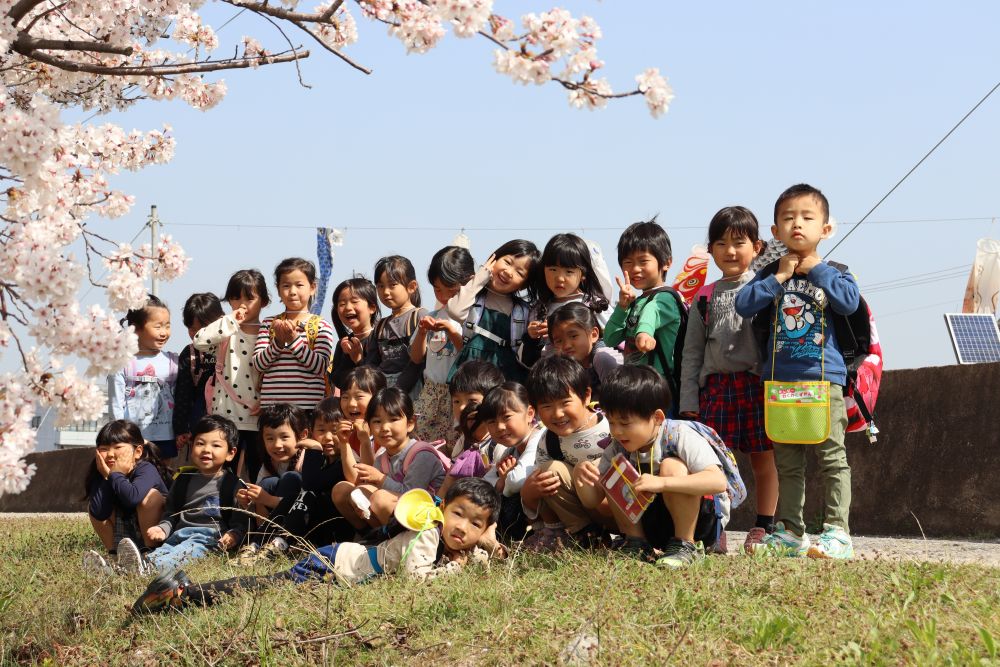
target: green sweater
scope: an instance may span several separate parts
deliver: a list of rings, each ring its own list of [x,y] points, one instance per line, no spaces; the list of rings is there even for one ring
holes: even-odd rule
[[[665,368],[662,359],[666,359],[668,364],[672,362],[675,343],[681,318],[675,297],[666,291],[660,291],[651,296],[641,295],[626,310],[616,306],[605,329],[604,340],[608,346],[614,347],[625,341],[625,363],[651,365],[665,376],[670,376],[671,368]],[[635,348],[635,337],[641,333],[646,333],[656,339],[656,349],[646,354],[639,353]],[[634,327],[628,327],[629,321],[635,321]],[[663,351],[662,355],[657,352],[658,349]]]

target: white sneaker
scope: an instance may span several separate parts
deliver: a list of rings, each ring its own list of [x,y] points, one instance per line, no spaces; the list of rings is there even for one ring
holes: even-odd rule
[[[842,527],[824,523],[824,531],[819,537],[817,543],[808,549],[808,557],[819,559],[838,559],[846,560],[854,558],[854,552],[852,539]]]
[[[764,552],[781,556],[798,557],[806,556],[810,548],[809,536],[805,533],[799,536],[790,531],[786,530],[782,522],[778,522],[773,532],[765,536],[760,544],[754,545],[754,552]]]
[[[82,566],[85,573],[91,576],[96,577],[111,575],[116,573],[115,567],[101,554],[95,550],[88,550],[83,554],[82,561]]]
[[[134,541],[129,538],[123,538],[119,543],[117,549],[117,563],[119,567],[123,572],[133,574],[145,575],[150,573],[152,568],[143,556]]]

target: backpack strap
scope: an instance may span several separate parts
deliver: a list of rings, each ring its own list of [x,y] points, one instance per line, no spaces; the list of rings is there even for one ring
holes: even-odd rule
[[[228,469],[224,469],[224,474],[222,482],[220,486],[220,507],[222,520],[225,525],[219,528],[221,533],[226,531],[221,529],[229,525],[235,503],[235,494],[237,482],[237,476]]]
[[[702,286],[695,295],[694,300],[695,306],[704,326],[706,339],[708,336],[709,312],[709,304],[714,293],[715,281]]]
[[[558,435],[550,430],[546,430],[545,437],[545,444],[547,453],[550,459],[556,461],[562,461],[566,459],[561,449]]]
[[[452,460],[438,449],[438,445],[445,441],[435,441],[434,443],[417,440],[410,448],[405,455],[402,466],[402,477],[405,477],[416,455],[422,452],[429,452],[434,454],[441,463],[446,475],[451,470]],[[427,489],[433,494],[437,491],[436,487]],[[402,481],[402,478],[395,481]]]

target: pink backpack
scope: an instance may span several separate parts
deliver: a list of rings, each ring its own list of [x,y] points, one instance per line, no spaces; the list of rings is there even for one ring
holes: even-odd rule
[[[432,452],[442,464],[445,474],[451,470],[452,460],[437,448],[444,444],[444,440],[429,442],[417,440],[407,451],[399,472],[391,475],[396,482],[402,483],[416,455],[422,452]],[[377,468],[385,474],[390,474],[391,468],[388,454],[383,448],[375,460]],[[426,489],[432,494],[436,493],[437,488]]]

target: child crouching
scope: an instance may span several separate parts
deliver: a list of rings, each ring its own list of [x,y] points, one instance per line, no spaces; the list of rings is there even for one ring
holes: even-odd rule
[[[615,502],[608,502],[619,530],[626,536],[622,548],[643,558],[652,557],[654,547],[664,551],[655,564],[667,567],[683,567],[703,557],[705,547],[713,546],[729,519],[731,506],[741,503],[746,493],[734,462],[722,444],[717,446],[712,443],[718,438],[710,428],[696,422],[679,422],[665,418],[672,401],[668,382],[651,366],[622,366],[611,373],[602,385],[602,407],[606,414],[613,440],[599,461],[582,461],[577,478],[579,497],[585,507],[596,507],[605,499],[606,493],[599,480],[619,454],[623,454],[641,475],[631,488],[634,493],[656,494],[638,522],[632,523]]]
[[[192,605],[206,606],[217,602],[220,596],[244,590],[258,590],[288,581],[296,583],[332,579],[341,584],[350,585],[362,583],[375,576],[401,574],[419,579],[425,579],[457,571],[470,562],[485,562],[488,555],[476,545],[487,529],[495,524],[499,510],[499,495],[489,483],[479,478],[464,478],[456,481],[447,494],[435,525],[419,530],[407,529],[384,541],[371,546],[348,542],[328,545],[295,564],[291,569],[271,575],[243,577],[195,585],[180,571],[158,578],[152,582],[133,607],[134,614]]]
[[[245,532],[246,520],[234,511],[237,478],[223,465],[236,456],[238,432],[234,422],[216,415],[208,415],[199,420],[192,429],[191,457],[195,468],[194,472],[182,472],[176,477],[167,497],[163,521],[147,530],[145,538],[161,546],[143,556],[131,538],[122,539],[118,546],[118,562],[126,572],[144,574],[151,571],[165,572],[217,550],[227,551],[239,544]]]

